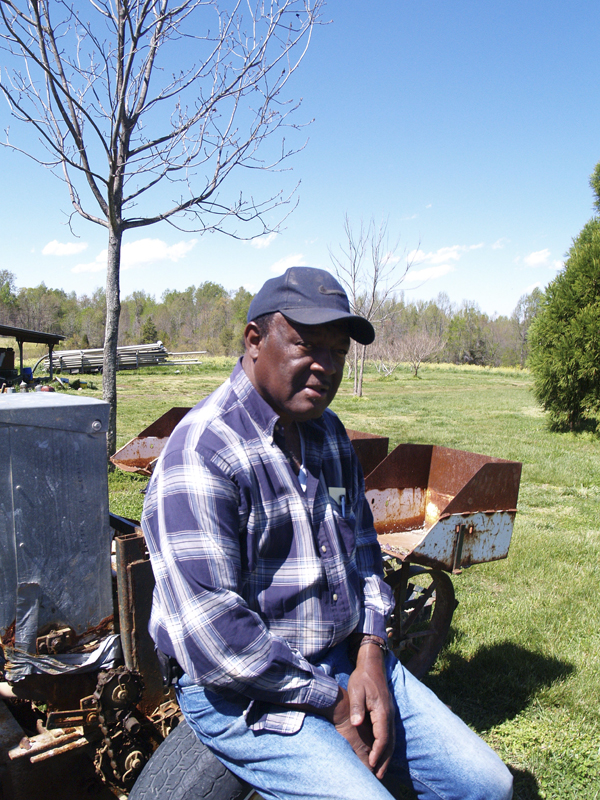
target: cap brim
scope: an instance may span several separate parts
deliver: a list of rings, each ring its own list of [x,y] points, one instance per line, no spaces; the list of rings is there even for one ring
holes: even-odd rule
[[[280,313],[293,322],[308,325],[319,325],[343,320],[348,322],[348,330],[350,337],[363,345],[370,345],[375,340],[375,331],[371,323],[365,318],[338,310],[318,308],[300,309],[281,309]]]

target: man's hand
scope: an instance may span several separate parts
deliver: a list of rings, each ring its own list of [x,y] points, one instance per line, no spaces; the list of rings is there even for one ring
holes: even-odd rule
[[[368,758],[368,765],[379,780],[384,777],[393,753],[395,742],[395,711],[388,688],[385,670],[384,655],[377,645],[368,643],[358,649],[356,668],[349,678],[348,691],[351,724],[356,727],[357,732],[361,731],[366,725],[371,731],[372,744]]]
[[[338,694],[335,704],[326,708],[316,708],[307,704],[285,704],[286,707],[323,715],[334,725],[336,729],[349,743],[364,765],[380,779],[385,775],[394,750],[395,740],[395,711],[388,689],[385,668],[384,656],[380,648],[372,643],[367,643],[358,649],[356,668],[349,678],[348,691],[338,686]]]
[[[336,729],[349,743],[356,754],[365,766],[371,771],[370,756],[373,744],[373,736],[370,724],[366,721],[361,724],[356,725],[351,722],[351,717],[349,693],[340,686],[336,703],[327,712],[326,716],[334,725]]]

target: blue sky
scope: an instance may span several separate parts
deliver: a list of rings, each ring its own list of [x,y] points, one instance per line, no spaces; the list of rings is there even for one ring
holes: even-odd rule
[[[343,242],[344,215],[354,223],[387,220],[391,241],[400,240],[398,255],[414,263],[402,287],[407,299],[429,299],[444,291],[455,304],[471,299],[489,314],[510,314],[522,294],[553,279],[573,238],[594,211],[588,178],[600,156],[600,63],[597,36],[600,25],[600,4],[589,2],[452,0],[382,0],[375,4],[330,0],[323,15],[332,22],[317,29],[307,56],[292,85],[292,96],[303,99],[297,121],[311,120],[306,148],[291,161],[292,171],[265,178],[257,174],[252,188],[257,192],[276,185],[289,190],[299,181],[299,204],[279,235],[248,243],[218,235],[184,234],[165,224],[126,233],[121,296],[142,288],[159,298],[165,289],[184,289],[210,279],[232,290],[242,285],[255,292],[267,278],[295,263],[331,269],[330,251]],[[0,147],[4,191],[1,198],[2,267],[15,273],[18,287],[40,284],[88,295],[104,283],[103,252],[106,246],[104,229],[77,219],[74,237],[65,223],[70,209],[66,188],[52,175],[20,155]],[[8,109],[0,107],[2,127],[9,123]],[[11,134],[16,142],[22,131],[12,122]]]

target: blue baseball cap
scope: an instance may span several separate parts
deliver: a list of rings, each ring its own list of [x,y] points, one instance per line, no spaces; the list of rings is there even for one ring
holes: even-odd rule
[[[254,297],[250,305],[247,318],[248,322],[266,314],[279,312],[291,321],[306,325],[319,325],[342,320],[347,320],[349,335],[361,344],[368,345],[374,341],[375,333],[373,326],[366,318],[350,313],[348,297],[340,283],[328,271],[307,267],[299,266],[290,268],[281,276],[268,280]]]

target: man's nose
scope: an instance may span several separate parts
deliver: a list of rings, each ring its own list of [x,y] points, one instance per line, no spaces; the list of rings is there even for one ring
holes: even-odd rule
[[[333,354],[330,348],[320,348],[315,352],[313,354],[313,369],[323,372],[328,375],[333,375],[336,371],[336,366]]]

